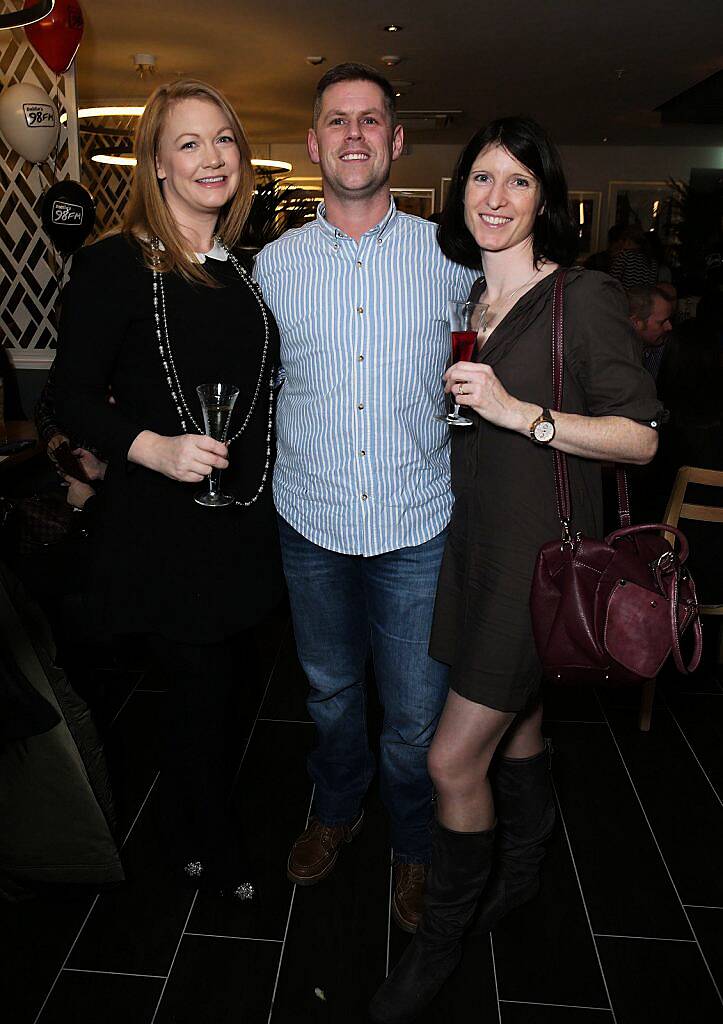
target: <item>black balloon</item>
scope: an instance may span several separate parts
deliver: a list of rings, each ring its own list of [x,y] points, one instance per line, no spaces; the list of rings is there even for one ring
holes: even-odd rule
[[[96,209],[95,201],[90,191],[78,182],[71,180],[65,180],[54,185],[47,191],[43,199],[41,212],[42,224],[52,243],[62,256],[67,257],[79,249],[92,230],[95,221]]]

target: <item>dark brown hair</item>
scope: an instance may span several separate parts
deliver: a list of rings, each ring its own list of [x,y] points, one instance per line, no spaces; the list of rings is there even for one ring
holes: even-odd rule
[[[514,116],[495,120],[477,132],[462,151],[455,168],[437,235],[440,246],[447,257],[470,268],[481,268],[481,252],[464,221],[464,197],[467,180],[473,164],[480,152],[490,146],[500,146],[532,173],[539,182],[542,211],[536,219],[533,234],[533,252],[536,265],[543,258],[567,267],[573,262],[577,252],[577,240],[568,205],[568,189],[558,150],[541,125],[529,118]]]
[[[340,82],[361,81],[369,81],[378,86],[383,94],[385,109],[393,127],[396,123],[396,99],[394,90],[387,78],[375,69],[362,63],[346,62],[337,65],[328,70],[319,81],[317,85],[314,99],[312,119],[312,127],[316,128],[322,105],[324,92],[331,86]]]

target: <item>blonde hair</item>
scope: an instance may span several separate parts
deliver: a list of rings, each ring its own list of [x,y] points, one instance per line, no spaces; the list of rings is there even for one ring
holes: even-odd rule
[[[188,281],[213,286],[218,285],[194,256],[166,204],[157,174],[156,162],[160,137],[170,110],[174,103],[191,98],[206,100],[216,104],[228,118],[241,158],[239,189],[220,211],[215,232],[228,249],[232,249],[237,243],[249,212],[253,197],[254,179],[250,147],[240,120],[223,94],[208,84],[191,78],[185,78],[157,88],[149,98],[137,129],[135,139],[135,154],[137,161],[129,199],[124,212],[122,231],[126,235],[134,238],[142,248],[146,266],[165,272],[175,271]],[[164,251],[153,253],[150,242],[157,237],[164,245]]]

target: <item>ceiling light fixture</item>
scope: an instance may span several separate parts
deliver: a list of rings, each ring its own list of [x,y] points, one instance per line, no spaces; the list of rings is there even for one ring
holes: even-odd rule
[[[403,30],[403,26],[392,23],[383,27],[385,32],[393,33],[398,32]]]
[[[252,166],[261,173],[289,173],[292,169],[292,163],[278,160],[264,159],[257,159],[255,158],[251,160]]]
[[[104,164],[131,166],[136,166],[136,158],[126,150],[120,149],[109,149],[95,153],[91,157],[91,161]],[[252,159],[251,164],[261,173],[279,173],[286,174],[292,170],[291,162],[259,159]]]
[[[399,55],[385,55],[380,57],[380,62],[389,67],[393,67],[400,63],[402,59]]]
[[[91,161],[101,164],[129,166],[135,167],[137,163],[136,158],[126,150],[121,149],[117,150],[111,149],[95,153],[91,155]]]
[[[145,109],[145,106],[104,106],[96,107],[82,108],[78,110],[78,119],[93,118],[107,116],[129,116],[140,117]],[[60,123],[65,123],[67,120],[67,112],[60,116]]]
[[[132,58],[138,77],[142,80],[147,75],[153,75],[156,70],[156,59],[155,55],[147,53],[135,53]]]
[[[306,63],[315,66],[319,65],[324,62],[326,58],[323,56],[317,55],[319,56],[306,56],[305,59]]]
[[[55,0],[38,0],[38,2],[30,6],[19,11],[4,14],[0,15],[0,30],[8,30],[16,28],[21,28],[29,26],[41,20],[46,17],[53,11],[55,4]]]

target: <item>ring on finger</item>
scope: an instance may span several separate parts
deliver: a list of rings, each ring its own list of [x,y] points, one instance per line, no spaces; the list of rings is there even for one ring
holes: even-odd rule
[[[463,386],[463,382],[458,383],[458,392],[457,392],[459,396],[464,395],[465,393]]]

